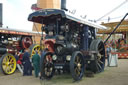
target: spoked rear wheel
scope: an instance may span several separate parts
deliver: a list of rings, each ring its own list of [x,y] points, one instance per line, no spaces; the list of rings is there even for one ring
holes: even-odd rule
[[[48,52],[47,52],[43,53],[43,55],[41,56],[41,60],[40,64],[41,66],[40,67],[41,73],[41,77],[47,79],[49,79],[53,77],[54,71],[54,67],[52,59],[52,53]]]
[[[85,71],[84,64],[84,59],[82,54],[80,53],[82,52],[77,51],[75,52],[74,52],[71,58],[70,63],[70,71],[74,80],[77,81],[77,80],[81,80],[84,74],[84,69]]]
[[[97,39],[98,40],[95,40],[91,43],[90,48],[91,51],[96,51],[99,53],[95,54],[94,53],[95,60],[93,61],[91,66],[93,67],[91,67],[93,72],[96,73],[98,73],[104,71],[105,63],[105,49],[104,44],[101,40]]]

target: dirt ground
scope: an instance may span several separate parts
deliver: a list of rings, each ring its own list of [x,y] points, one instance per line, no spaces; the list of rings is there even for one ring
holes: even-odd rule
[[[0,85],[128,85],[128,59],[119,59],[118,62],[118,67],[106,67],[104,72],[97,74],[94,75],[94,77],[86,77],[84,76],[82,80],[78,82],[73,82],[73,78],[72,80],[71,75],[59,75],[55,76],[50,80],[46,80],[40,81],[40,79],[38,78],[33,77],[35,76],[23,76],[18,72],[20,71],[16,71],[14,74],[10,75],[4,75],[0,73]]]

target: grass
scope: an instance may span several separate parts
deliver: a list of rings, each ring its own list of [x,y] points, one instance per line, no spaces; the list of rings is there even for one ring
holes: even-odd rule
[[[58,75],[52,76],[54,77],[49,80],[44,80],[40,81],[44,84],[41,85],[57,85],[68,84],[72,84],[73,80],[71,75],[69,74],[60,74],[62,75]]]

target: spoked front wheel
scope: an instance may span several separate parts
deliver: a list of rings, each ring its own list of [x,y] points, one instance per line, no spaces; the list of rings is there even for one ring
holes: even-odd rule
[[[44,55],[41,56],[41,58],[40,66],[41,64],[40,68],[41,72],[41,77],[47,79],[49,79],[53,77],[54,71],[54,67],[52,57],[52,53],[50,52],[46,52],[42,54]]]
[[[74,52],[71,58],[70,63],[70,71],[74,80],[77,81],[77,80],[81,80],[84,74],[85,67],[84,64],[84,59],[82,53],[78,51],[77,51],[75,52]]]
[[[7,75],[13,74],[15,72],[16,68],[16,61],[15,57],[11,54],[7,53],[8,54],[5,54],[1,57],[0,62],[0,68],[2,72],[3,73]]]

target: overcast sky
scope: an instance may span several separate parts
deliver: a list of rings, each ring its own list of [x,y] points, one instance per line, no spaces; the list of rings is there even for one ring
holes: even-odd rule
[[[109,12],[113,9],[115,8],[125,1],[127,2],[124,4],[119,8],[110,14],[103,18],[97,23],[105,21],[106,22],[108,18],[109,17],[110,17],[110,21],[119,21],[128,11],[128,0],[67,0],[67,8],[70,10],[76,10],[75,16],[85,16],[86,14],[86,19],[89,20],[96,20],[98,19]],[[15,29],[31,31],[32,29],[32,22],[27,21],[28,15],[32,12],[31,7],[31,5],[37,2],[37,0],[0,0],[0,3],[3,3],[3,27],[9,26],[7,27]]]

